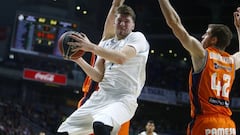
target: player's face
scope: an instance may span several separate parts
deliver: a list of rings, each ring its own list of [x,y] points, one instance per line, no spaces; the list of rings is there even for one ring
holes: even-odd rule
[[[202,37],[202,41],[201,42],[203,46],[203,48],[208,48],[206,47],[213,46],[214,45],[212,41],[211,32],[210,33],[211,29],[208,28],[206,32]]]
[[[118,38],[120,39],[124,38],[134,29],[135,25],[135,24],[132,18],[130,17],[132,16],[117,14],[117,15],[115,19],[115,30]]]

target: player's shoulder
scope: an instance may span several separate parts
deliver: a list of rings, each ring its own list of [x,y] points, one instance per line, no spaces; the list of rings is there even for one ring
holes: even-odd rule
[[[145,36],[144,37],[146,36],[142,33],[144,32],[139,31],[135,31],[130,34],[141,36]]]
[[[143,40],[146,39],[145,35],[141,32],[139,31],[135,31],[137,32],[132,32],[126,37],[128,38],[139,39]]]

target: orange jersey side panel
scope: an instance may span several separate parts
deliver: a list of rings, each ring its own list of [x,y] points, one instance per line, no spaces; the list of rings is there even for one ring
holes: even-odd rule
[[[229,98],[229,94],[231,90],[235,75],[235,73],[234,60],[230,56],[228,53],[220,51],[214,48],[209,47],[209,48],[205,49],[207,50],[207,56],[205,66],[200,72],[196,73],[194,73],[190,72],[189,79],[189,86],[190,90],[189,92],[191,108],[191,116],[193,119],[196,115],[201,114],[213,114],[220,113],[227,116],[231,116],[232,112],[229,108],[230,101]]]

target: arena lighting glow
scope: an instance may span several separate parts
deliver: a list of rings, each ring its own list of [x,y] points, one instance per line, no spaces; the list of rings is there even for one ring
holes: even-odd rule
[[[155,50],[153,50],[149,51],[153,54],[155,53]]]
[[[82,8],[80,6],[76,6],[76,10],[78,11]]]
[[[87,14],[87,10],[85,10],[82,12],[85,16]]]

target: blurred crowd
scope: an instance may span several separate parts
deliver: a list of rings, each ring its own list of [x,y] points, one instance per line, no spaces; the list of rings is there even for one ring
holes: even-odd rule
[[[19,102],[15,102],[7,100],[3,100],[1,97],[0,108],[0,134],[3,135],[54,135],[58,126],[63,119],[65,119],[68,114],[64,113],[61,109],[52,105],[45,105],[37,103],[33,103],[23,104]],[[156,131],[170,135],[174,133],[175,134],[184,135],[185,126],[181,123],[171,122],[173,120],[168,119],[169,117],[168,115],[166,118],[162,112],[158,112],[159,114],[158,116],[153,115],[146,113],[147,114],[142,113],[145,110],[141,110],[141,113],[138,114],[132,119],[131,124],[130,131],[130,135],[136,135],[144,129],[145,124],[149,117],[154,117],[156,124]],[[149,103],[143,103],[143,102],[139,104],[143,107],[144,106],[148,106]],[[170,110],[162,110],[163,112]],[[73,112],[74,108],[71,108]],[[162,107],[158,109],[163,109]],[[140,108],[143,109],[145,108]]]

